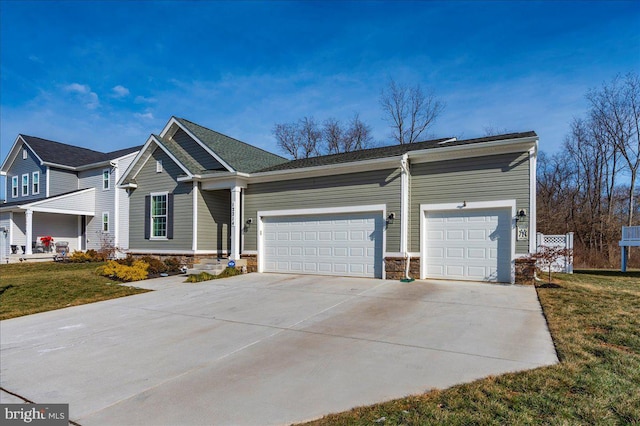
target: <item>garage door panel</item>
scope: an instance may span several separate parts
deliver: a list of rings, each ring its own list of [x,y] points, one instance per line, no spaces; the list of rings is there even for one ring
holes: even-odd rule
[[[292,217],[265,217],[263,226],[264,242],[264,270],[268,272],[299,272],[293,268],[290,261],[299,259],[302,263],[302,273],[311,273],[371,277],[382,277],[382,241],[384,222],[382,213],[369,212],[371,213],[358,213]],[[288,238],[266,238],[273,234],[275,228],[279,234],[289,234]],[[283,253],[287,253],[288,259],[278,259]],[[302,235],[302,239],[294,240],[294,235],[298,236]],[[279,251],[279,247],[286,247],[286,250]],[[291,247],[295,240],[295,248]]]
[[[511,220],[510,209],[498,208],[496,209],[474,210],[468,209],[451,211],[425,212],[425,263],[424,270],[427,278],[440,278],[510,282],[511,278]]]

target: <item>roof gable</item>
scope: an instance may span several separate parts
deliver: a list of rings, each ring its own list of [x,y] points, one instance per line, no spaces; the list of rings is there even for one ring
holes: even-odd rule
[[[196,137],[198,141],[207,147],[211,151],[217,155],[220,159],[234,170],[238,172],[249,173],[289,161],[282,157],[246,143],[209,129],[182,118],[174,117],[176,121],[189,133]]]

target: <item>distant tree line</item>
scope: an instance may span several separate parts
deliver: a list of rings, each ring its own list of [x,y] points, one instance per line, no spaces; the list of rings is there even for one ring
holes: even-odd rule
[[[638,191],[638,174],[640,166],[640,78],[637,73],[630,73],[625,76],[619,76],[586,94],[588,109],[584,116],[572,120],[570,132],[565,138],[563,150],[553,155],[540,154],[538,160],[537,205],[537,230],[547,234],[575,232],[574,238],[576,262],[584,266],[599,267],[618,267],[620,251],[621,226],[640,225],[640,195]],[[631,260],[635,267],[640,266],[640,255],[636,249]]]

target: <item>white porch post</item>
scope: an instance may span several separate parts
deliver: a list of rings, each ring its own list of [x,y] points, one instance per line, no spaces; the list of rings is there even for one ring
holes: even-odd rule
[[[25,243],[25,255],[32,255],[32,228],[33,212],[30,208],[25,211],[26,224]]]
[[[231,190],[231,248],[230,259],[235,260],[240,260],[240,228],[241,230],[240,215],[241,186],[234,186]]]
[[[400,247],[400,252],[405,256],[407,256],[408,250],[409,217],[409,172],[408,156],[405,152],[401,160],[401,224]]]

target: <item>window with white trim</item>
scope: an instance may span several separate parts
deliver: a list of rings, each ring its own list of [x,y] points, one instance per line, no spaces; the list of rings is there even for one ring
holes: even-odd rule
[[[157,160],[156,163],[156,173],[161,173],[163,171],[163,167],[162,160]]]
[[[32,175],[32,195],[39,194],[40,187],[39,184],[39,179],[40,173],[38,172],[33,172]]]
[[[102,232],[107,233],[105,232],[109,232],[109,212],[103,212],[102,215]]]
[[[28,153],[26,148],[23,148],[22,153],[22,159],[25,160],[28,158]]]
[[[22,177],[22,196],[27,196],[29,193],[29,175],[27,174],[23,174]]]
[[[12,183],[12,198],[14,198],[18,197],[18,187],[19,181],[18,176],[13,176],[11,181]]]
[[[103,188],[103,190],[109,190],[110,188],[110,171],[109,169],[105,169],[102,174]]]
[[[167,193],[161,194],[151,194],[151,238],[167,238],[167,233],[168,211]]]

